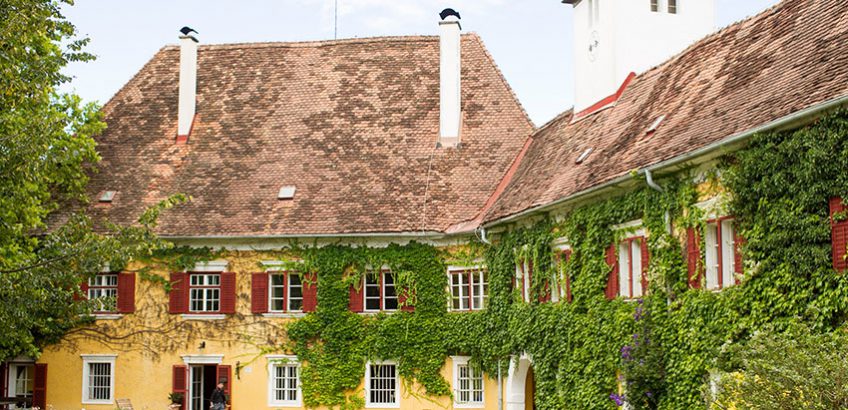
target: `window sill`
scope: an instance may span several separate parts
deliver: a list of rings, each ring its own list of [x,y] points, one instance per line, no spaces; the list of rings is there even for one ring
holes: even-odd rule
[[[122,319],[123,315],[119,313],[93,313],[92,315],[95,319],[96,320],[117,320]]]
[[[113,405],[115,401],[111,400],[84,400],[80,403],[84,404],[101,405]]]
[[[222,320],[226,319],[226,314],[181,314],[181,317],[185,320],[211,321]]]
[[[454,403],[452,408],[459,409],[481,409],[485,408],[485,404],[483,403]]]
[[[282,408],[300,408],[303,406],[301,402],[297,402],[291,401],[293,402],[269,402],[267,407]]]
[[[367,403],[364,408],[372,408],[385,409],[400,408],[400,404],[399,403],[393,404],[375,404]]]
[[[375,316],[381,314],[393,314],[402,311],[398,309],[399,310],[386,310],[372,311],[368,311],[358,312],[358,314],[368,316]]]
[[[302,312],[270,312],[262,314],[262,317],[267,318],[301,318],[306,316],[306,313]],[[291,402],[286,404],[278,404],[274,406],[292,406]]]

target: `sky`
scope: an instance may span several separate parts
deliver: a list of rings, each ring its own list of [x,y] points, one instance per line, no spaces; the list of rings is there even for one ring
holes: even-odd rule
[[[187,25],[197,30],[200,44],[236,43],[245,42],[322,40],[334,38],[334,0],[76,0],[75,5],[64,7],[65,16],[76,25],[80,35],[92,39],[86,50],[98,56],[94,62],[71,64],[65,71],[75,79],[63,89],[77,93],[85,100],[105,104],[162,46],[178,43],[178,29]],[[542,125],[573,105],[573,88],[571,7],[554,0],[338,0],[338,38],[408,35],[438,35],[438,13],[447,6],[460,11],[464,30],[478,33],[536,125]],[[716,0],[716,28],[722,27],[768,8],[779,0]],[[620,1],[649,1],[645,0],[615,0]]]

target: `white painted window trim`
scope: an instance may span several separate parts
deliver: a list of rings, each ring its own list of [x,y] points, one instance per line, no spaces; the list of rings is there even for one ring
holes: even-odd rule
[[[449,265],[447,271],[447,284],[449,297],[448,304],[448,312],[464,312],[485,310],[488,303],[488,294],[482,290],[482,282],[480,282],[480,275],[483,274],[486,268],[481,264],[469,266]],[[478,278],[478,285],[481,289],[477,289],[481,294],[481,302],[482,306],[478,308],[473,308],[473,293],[469,296],[469,309],[454,309],[453,306],[453,282],[452,284],[453,277],[452,275],[456,272],[463,272],[465,271],[476,271]],[[488,278],[486,284],[489,285]]]
[[[398,371],[398,365],[396,361],[388,360],[382,361],[369,361],[366,363],[365,376],[365,384],[364,388],[366,408],[400,408],[400,403],[401,399],[400,394],[400,383]],[[395,366],[395,393],[396,403],[387,404],[385,403],[370,403],[370,388],[371,374],[370,376],[371,365],[391,365]]]
[[[181,358],[183,359],[185,366],[194,365],[209,364],[220,365],[223,361],[224,355],[182,355]]]
[[[453,388],[454,398],[453,407],[456,408],[468,409],[485,408],[485,376],[483,376],[482,391],[483,397],[483,401],[479,402],[465,403],[456,402],[459,396],[459,367],[468,364],[470,357],[466,356],[451,356],[453,376]]]
[[[227,260],[214,260],[216,261],[201,262],[197,263],[194,268],[189,271],[195,273],[193,272],[200,273],[209,272],[216,273],[225,272],[228,267],[229,263]]]
[[[627,301],[634,301],[644,297],[646,294],[647,289],[641,289],[641,281],[639,281],[640,287],[640,295],[623,295],[621,291],[622,282],[621,277],[623,269],[630,269],[621,263],[622,259],[621,249],[622,241],[634,238],[641,237],[643,241],[647,241],[646,229],[644,228],[642,218],[624,223],[615,225],[611,227],[614,231],[620,232],[625,234],[620,239],[615,242],[616,255],[616,259],[619,264],[619,287],[616,291],[617,297],[622,297]],[[641,265],[641,250],[640,248],[639,271],[640,276],[643,268]],[[632,252],[628,252],[628,261]],[[633,283],[637,283],[634,279]],[[631,265],[634,262],[630,261]]]
[[[122,314],[114,313],[95,313],[91,315],[95,320],[118,320],[122,318],[123,316]]]
[[[205,314],[199,313],[197,314],[181,314],[181,318],[185,320],[204,321],[211,321],[226,320],[226,314]]]
[[[267,318],[301,318],[306,316],[306,314],[302,312],[270,312],[262,314],[262,317]]]
[[[401,310],[399,305],[400,301],[399,296],[399,290],[397,284],[397,278],[395,275],[393,286],[395,290],[395,298],[398,302],[398,308],[394,309],[385,309],[386,295],[386,284],[385,280],[386,274],[394,275],[394,272],[386,265],[378,272],[368,269],[364,275],[363,273],[361,286],[362,292],[362,313],[369,314],[376,314],[382,312],[390,314]],[[376,310],[367,308],[367,303],[368,299],[367,294],[367,274],[379,273],[379,286],[380,294],[379,299],[381,308]]]
[[[550,286],[551,298],[551,303],[557,303],[563,300],[567,299],[567,294],[566,286],[564,286],[565,278],[565,272],[561,264],[555,269],[553,281]],[[567,239],[568,238],[558,238],[554,243],[554,250],[561,254],[567,251],[572,251],[572,248]]]
[[[301,366],[296,356],[288,355],[266,355],[268,376],[268,407],[302,407],[301,373]],[[288,365],[295,365],[297,369],[296,373],[297,383],[296,393],[297,399],[293,401],[287,400],[276,400],[275,393],[275,368],[279,366],[286,366]]]
[[[82,354],[81,357],[83,361],[82,390],[82,404],[113,404],[115,395],[115,376],[116,370],[115,368],[116,354]],[[90,364],[95,364],[98,363],[108,363],[110,366],[110,379],[109,400],[94,400],[88,398],[90,369]]]

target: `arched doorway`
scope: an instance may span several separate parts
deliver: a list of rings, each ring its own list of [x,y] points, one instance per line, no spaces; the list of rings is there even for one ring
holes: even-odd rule
[[[532,366],[528,368],[528,369],[525,381],[525,403],[524,410],[536,410],[535,401],[535,383],[534,372]]]
[[[530,356],[523,354],[517,363],[513,363],[510,367],[506,383],[506,403],[505,410],[521,410],[534,409],[534,402],[535,382],[532,371],[532,360]]]

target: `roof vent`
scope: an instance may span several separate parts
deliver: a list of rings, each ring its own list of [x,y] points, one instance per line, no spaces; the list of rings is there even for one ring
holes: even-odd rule
[[[98,199],[99,203],[111,203],[116,195],[116,191],[102,191]]]
[[[576,164],[580,164],[584,162],[589,156],[593,151],[593,148],[588,148],[577,158],[575,162]]]
[[[295,186],[285,186],[281,187],[278,193],[278,199],[281,200],[291,200],[293,199],[295,194],[296,188]]]
[[[656,132],[656,131],[661,124],[664,120],[665,119],[665,115],[661,115],[655,120],[647,130],[645,134],[649,136]]]

